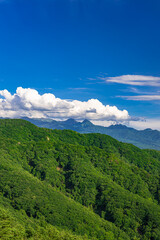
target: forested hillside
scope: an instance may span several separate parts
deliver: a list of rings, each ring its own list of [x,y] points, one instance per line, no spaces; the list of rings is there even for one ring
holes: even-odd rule
[[[108,240],[119,239],[160,240],[160,152],[153,150],[142,150],[130,144],[118,142],[118,141],[109,136],[100,134],[81,134],[68,130],[55,130],[39,128],[28,122],[23,120],[14,120],[0,120],[0,239],[78,239],[93,239]]]

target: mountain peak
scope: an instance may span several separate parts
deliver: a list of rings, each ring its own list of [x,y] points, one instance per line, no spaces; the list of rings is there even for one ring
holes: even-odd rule
[[[93,125],[88,119],[84,119],[84,120],[81,125],[84,126],[93,126]]]
[[[143,130],[145,131],[154,131],[150,128],[146,128],[146,129]]]
[[[69,119],[65,121],[65,123],[70,124],[76,124],[77,122],[75,119],[71,118],[69,118]]]

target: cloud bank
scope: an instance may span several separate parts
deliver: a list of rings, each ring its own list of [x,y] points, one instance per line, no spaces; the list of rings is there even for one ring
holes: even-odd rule
[[[106,81],[106,83],[116,83],[129,85],[140,86],[160,86],[160,77],[149,76],[139,75],[124,75],[120,76],[114,77],[109,77],[101,78],[101,79]]]
[[[15,118],[25,117],[36,118],[47,118],[62,119],[73,118],[78,120],[85,119],[94,120],[98,120],[105,121],[103,120],[112,121],[123,121],[131,119],[127,110],[120,110],[115,106],[103,105],[99,100],[95,99],[90,99],[87,101],[83,101],[74,100],[70,101],[57,98],[52,94],[48,93],[41,95],[34,89],[18,87],[15,94],[12,95],[7,89],[0,91],[0,117]]]

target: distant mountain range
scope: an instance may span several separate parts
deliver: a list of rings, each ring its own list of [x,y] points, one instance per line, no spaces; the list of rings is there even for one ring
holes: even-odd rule
[[[85,119],[83,122],[77,122],[77,121],[73,119],[69,119],[65,121],[57,121],[50,119],[22,118],[40,127],[52,129],[58,129],[62,130],[64,129],[68,129],[79,132],[80,133],[99,133],[108,135],[118,140],[123,142],[130,143],[140,148],[145,149],[153,149],[160,150],[160,131],[156,130],[148,129],[150,128],[143,130],[137,130],[120,124],[116,125],[112,125],[108,127],[106,127],[95,125],[88,120]]]

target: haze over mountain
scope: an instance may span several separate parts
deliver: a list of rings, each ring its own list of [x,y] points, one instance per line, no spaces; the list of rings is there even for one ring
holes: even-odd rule
[[[53,129],[68,129],[76,131],[80,133],[97,133],[106,134],[120,141],[128,143],[131,143],[140,148],[146,148],[160,150],[160,131],[156,130],[148,129],[150,128],[143,130],[137,130],[133,128],[128,127],[124,125],[119,124],[106,127],[95,125],[88,120],[86,118],[83,122],[79,122],[73,119],[69,119],[65,121],[57,121],[50,119],[44,119],[26,118],[22,118],[40,127],[43,127]]]

